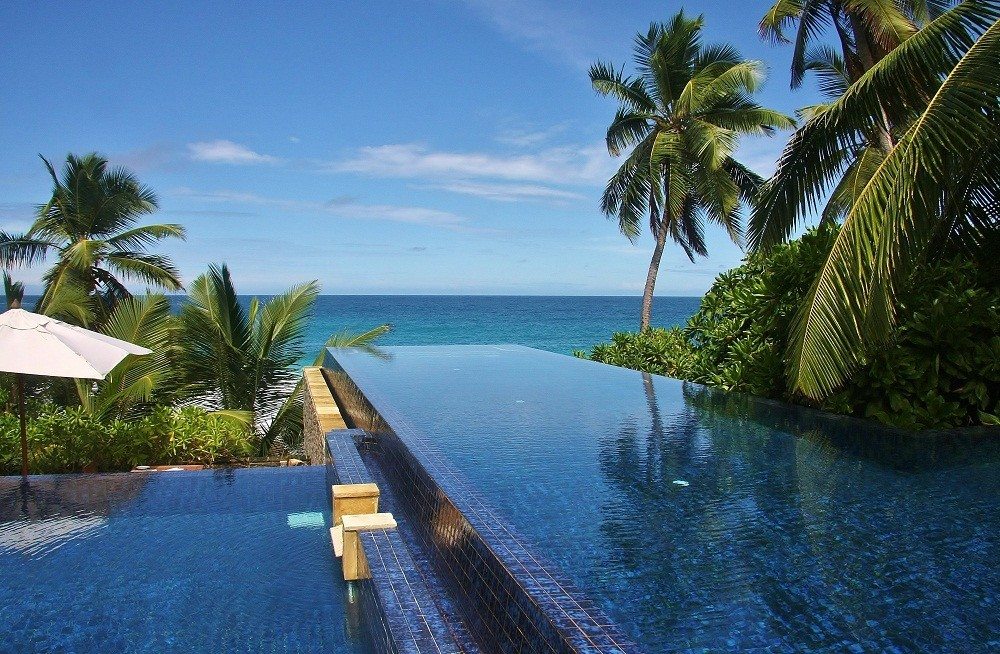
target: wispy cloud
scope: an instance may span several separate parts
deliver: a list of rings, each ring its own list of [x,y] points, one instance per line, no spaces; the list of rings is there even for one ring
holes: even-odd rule
[[[787,140],[785,133],[779,133],[771,137],[746,137],[742,139],[736,154],[736,158],[752,170],[765,177],[769,177],[774,173],[778,159]]]
[[[24,202],[0,202],[0,231],[12,233],[21,233],[27,231],[34,220],[37,210],[37,206],[33,204]]]
[[[587,199],[582,194],[542,185],[528,184],[502,184],[458,180],[450,182],[423,185],[423,187],[504,202],[518,202],[525,201],[559,203]]]
[[[568,126],[564,123],[543,129],[521,128],[513,128],[504,130],[494,138],[499,143],[505,145],[519,147],[536,147],[551,140],[552,138],[565,131]]]
[[[155,171],[172,171],[183,167],[186,159],[176,145],[168,142],[159,142],[148,146],[116,154],[111,156],[111,161],[116,164],[120,164],[140,173]]]
[[[602,145],[555,147],[545,149],[535,153],[516,155],[502,155],[480,152],[462,152],[434,151],[420,144],[411,143],[364,147],[358,150],[355,155],[342,161],[329,164],[328,169],[333,172],[348,172],[380,177],[409,178],[421,178],[433,181],[464,179],[486,179],[567,185],[592,185],[603,182],[613,164]]]
[[[233,205],[250,205],[270,207],[284,211],[303,214],[328,215],[351,219],[378,220],[421,225],[466,231],[472,229],[465,226],[468,221],[466,217],[446,211],[422,207],[382,204],[365,204],[348,197],[335,198],[325,202],[267,197],[259,194],[232,190],[199,191],[186,187],[171,189],[167,194],[176,197]]]
[[[258,153],[243,145],[227,140],[218,140],[192,143],[187,145],[190,156],[193,160],[214,163],[237,164],[260,164],[277,163],[281,160],[274,156]]]
[[[586,44],[592,41],[586,37],[587,29],[582,20],[583,12],[554,6],[534,0],[465,0],[465,4],[503,35],[533,51],[544,53],[577,68],[585,69],[593,58],[593,54]]]

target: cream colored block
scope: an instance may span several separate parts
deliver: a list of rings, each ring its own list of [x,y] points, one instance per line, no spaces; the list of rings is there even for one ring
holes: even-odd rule
[[[342,525],[337,525],[330,528],[330,532],[332,544],[335,556],[340,559],[343,555],[344,543],[344,534]]]
[[[348,515],[365,514],[373,514],[378,512],[380,492],[376,484],[370,483],[363,484],[341,484],[332,486],[332,501],[333,521],[335,525],[341,524],[343,517]]]
[[[342,524],[343,534],[343,552],[342,563],[344,579],[350,581],[370,578],[371,574],[363,549],[360,544],[359,532],[388,529],[395,529],[397,524],[391,513],[374,513],[376,514],[353,515],[344,515]]]

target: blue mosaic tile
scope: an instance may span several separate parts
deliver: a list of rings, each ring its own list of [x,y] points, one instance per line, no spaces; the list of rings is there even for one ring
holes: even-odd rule
[[[639,650],[584,593],[540,560],[538,556],[441,455],[417,429],[409,429],[406,419],[386,406],[385,415],[378,412],[377,388],[364,394],[329,356],[324,373],[353,422],[377,438],[377,465],[383,471],[437,573],[444,578],[466,623],[480,643],[505,651],[569,653],[574,652],[631,653]]]
[[[379,652],[406,654],[454,654],[477,651],[472,648],[463,648],[456,642],[429,589],[400,536],[395,530],[361,532],[360,540],[371,571],[371,579],[356,583],[367,619],[366,630],[373,647]],[[364,444],[365,432],[358,429],[332,430],[327,434],[328,480],[331,484],[370,483],[375,482],[357,449]]]
[[[329,508],[322,467],[286,467],[130,474],[33,476],[27,480],[0,476],[0,653],[142,654],[151,652],[297,654],[370,654],[368,646],[329,547]]]

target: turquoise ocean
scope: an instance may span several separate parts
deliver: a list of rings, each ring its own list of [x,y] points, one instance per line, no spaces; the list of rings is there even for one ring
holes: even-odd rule
[[[346,330],[362,332],[382,324],[390,324],[393,330],[376,342],[382,345],[487,344],[518,344],[569,355],[575,350],[588,350],[596,344],[609,340],[613,332],[637,330],[642,298],[627,296],[584,296],[324,295],[318,298],[308,324],[303,362],[310,361],[320,352],[329,335]],[[698,309],[700,297],[656,297],[652,324],[664,327],[681,325]],[[185,296],[169,296],[174,309],[178,309]],[[29,309],[34,307],[37,297],[27,295],[25,304]],[[240,296],[245,307],[252,296]]]
[[[613,332],[637,330],[641,305],[641,297],[615,296],[448,296],[380,295],[354,296],[319,296],[308,328],[307,352],[318,352],[330,334],[343,330],[362,331],[384,323],[392,324],[392,331],[377,342],[384,345],[477,344],[518,344],[569,355],[576,349],[588,350],[595,344],[609,340]],[[654,303],[653,325],[667,327],[682,324],[698,309],[699,297],[657,297]]]

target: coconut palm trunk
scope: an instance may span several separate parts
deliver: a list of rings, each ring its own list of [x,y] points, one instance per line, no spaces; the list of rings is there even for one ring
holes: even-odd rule
[[[649,266],[647,277],[645,284],[642,305],[640,329],[645,330],[649,328],[651,324],[654,291],[660,264],[666,241],[667,232],[665,219],[658,228],[656,238],[656,242]]]

